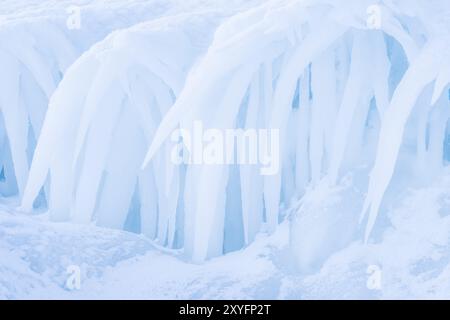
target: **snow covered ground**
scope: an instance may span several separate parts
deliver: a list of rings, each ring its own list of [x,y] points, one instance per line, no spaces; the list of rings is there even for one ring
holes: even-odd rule
[[[180,252],[160,248],[145,237],[122,231],[116,231],[97,227],[48,222],[45,215],[31,216],[11,211],[3,203],[0,217],[0,299],[282,299],[450,299],[450,170],[429,188],[409,190],[400,205],[390,211],[389,218],[391,225],[377,243],[366,245],[359,241],[353,242],[327,259],[321,268],[310,274],[301,274],[296,267],[289,243],[289,223],[283,223],[274,235],[260,235],[255,242],[246,249],[213,259],[203,264],[194,264],[187,261]],[[81,285],[79,290],[69,290],[65,284],[70,276],[66,269],[73,265],[81,267]],[[373,270],[380,271],[380,285],[370,283]]]

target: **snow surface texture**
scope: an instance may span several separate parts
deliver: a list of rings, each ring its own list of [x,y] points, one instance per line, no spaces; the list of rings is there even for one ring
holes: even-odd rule
[[[0,298],[448,298],[450,279],[449,242],[450,128],[450,4],[445,0],[381,0],[375,7],[372,0],[245,0],[225,1],[177,0],[5,1],[0,4],[0,189],[4,204],[0,218]],[[171,160],[170,136],[176,128],[189,129],[199,120],[209,129],[279,129],[281,169],[275,175],[261,176],[259,165],[175,165]],[[82,289],[72,292],[65,290],[66,268],[74,264],[82,269]],[[66,24],[73,5],[81,13],[80,28],[73,30]]]

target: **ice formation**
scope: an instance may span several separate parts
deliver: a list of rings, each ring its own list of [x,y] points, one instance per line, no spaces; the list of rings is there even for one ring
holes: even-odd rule
[[[72,25],[71,15],[79,12],[71,10],[75,3],[60,2],[59,4],[41,3],[28,3],[22,4],[30,11],[28,12],[17,3],[2,7],[11,11],[6,11],[5,18],[0,20],[0,67],[2,71],[0,78],[0,141],[2,177],[0,184],[0,194],[4,196],[23,195],[33,154],[45,117],[49,100],[69,66],[85,51],[92,45],[106,36],[114,30],[130,26],[138,22],[156,17],[168,10],[155,3],[136,2],[126,5],[118,0],[109,2],[110,10],[105,10],[95,2],[82,7],[82,16],[78,17],[79,21]],[[122,15],[127,15],[121,19],[116,18]]]
[[[448,136],[450,65],[450,7],[445,0],[380,0],[375,6],[371,0],[267,0],[247,10],[198,10],[184,14],[174,14],[154,20],[143,14],[105,29],[93,23],[92,30],[101,30],[98,35],[91,34],[88,28],[73,38],[50,22],[38,24],[48,32],[45,37],[26,24],[8,22],[0,26],[0,59],[0,102],[2,121],[0,125],[2,194],[22,194],[22,209],[32,212],[40,195],[46,199],[51,218],[57,221],[71,221],[143,233],[163,246],[182,249],[194,261],[199,262],[248,246],[262,232],[273,233],[284,219],[291,218],[291,243],[304,269],[317,268],[316,263],[359,237],[368,242],[385,208],[393,203],[396,190],[420,183],[424,185],[436,177],[449,159]],[[259,165],[174,165],[170,160],[170,135],[178,128],[190,129],[195,121],[201,121],[209,129],[280,129],[281,169],[276,175],[261,177]],[[351,190],[342,192],[341,216],[317,208],[317,219],[311,214],[320,202],[334,196],[343,187]],[[357,186],[358,207],[347,208]],[[345,178],[355,174],[362,179],[349,187]],[[24,33],[20,41],[11,35],[10,28]],[[27,171],[37,139],[37,143],[29,176]],[[136,4],[127,16],[143,10]],[[93,10],[92,18],[108,18]],[[329,232],[338,225],[341,232]],[[59,38],[56,44],[48,41]]]
[[[385,1],[377,7],[382,15],[382,23],[376,28],[370,25],[366,10],[371,5],[370,1],[288,1],[271,3],[230,19],[220,27],[208,52],[200,64],[192,70],[185,87],[179,98],[162,123],[150,150],[148,159],[154,154],[171,130],[178,125],[187,126],[195,119],[200,119],[214,127],[260,127],[280,128],[281,134],[283,168],[279,174],[256,182],[247,168],[241,168],[241,181],[255,181],[250,187],[244,182],[240,187],[243,221],[266,222],[269,230],[274,230],[280,218],[280,203],[289,203],[293,197],[303,194],[305,187],[313,187],[322,179],[326,179],[331,185],[338,184],[343,173],[363,165],[374,165],[362,217],[370,210],[365,235],[367,241],[373,227],[384,195],[391,180],[399,154],[404,146],[417,149],[411,161],[427,159],[428,167],[425,174],[434,174],[444,163],[444,147],[448,114],[448,82],[449,10],[440,0],[428,3],[395,2]],[[227,198],[238,197],[229,192],[226,186],[233,182],[227,168],[193,168],[192,188],[197,191],[189,197],[195,212],[193,256],[201,260],[207,257],[217,242],[216,253],[220,252],[222,243],[217,235],[222,233]],[[252,239],[254,226],[243,223],[245,239]],[[415,124],[413,109],[423,109],[419,120],[424,124]],[[220,101],[214,115],[208,110]],[[301,235],[299,241],[309,241]],[[430,91],[429,97],[420,97]],[[228,61],[224,66],[220,61]],[[410,135],[404,135],[405,129]]]

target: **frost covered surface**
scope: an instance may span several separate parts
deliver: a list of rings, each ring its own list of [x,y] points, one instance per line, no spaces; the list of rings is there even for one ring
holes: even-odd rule
[[[450,227],[449,223],[450,97],[450,4],[444,0],[380,0],[376,6],[369,0],[302,0],[204,1],[200,0],[102,1],[5,1],[0,6],[0,193],[4,203],[0,219],[0,297],[9,298],[85,298],[448,298]],[[170,136],[175,129],[191,130],[199,120],[206,129],[279,129],[280,170],[269,176],[260,175],[261,165],[173,164]],[[75,293],[64,290],[65,268],[71,264],[83,267],[83,289]],[[82,14],[81,29],[69,30],[66,25],[68,5],[77,5]],[[380,288],[369,289],[367,270],[374,267],[382,272]]]

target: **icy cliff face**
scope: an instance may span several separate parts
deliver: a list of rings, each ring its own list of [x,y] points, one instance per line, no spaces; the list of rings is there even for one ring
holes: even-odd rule
[[[398,202],[401,190],[416,185],[425,186],[441,172],[449,157],[448,138],[450,63],[450,7],[446,1],[380,1],[375,5],[370,0],[299,0],[212,2],[204,7],[201,1],[135,1],[130,4],[118,0],[111,3],[113,10],[104,12],[100,1],[80,2],[81,9],[87,12],[81,29],[68,31],[64,12],[51,19],[42,18],[43,6],[36,3],[29,7],[28,19],[3,7],[4,17],[0,27],[0,65],[5,72],[0,75],[0,131],[2,179],[0,191],[5,195],[19,194],[25,211],[33,211],[39,197],[45,197],[52,220],[81,222],[142,233],[164,246],[183,249],[186,255],[198,262],[247,246],[262,232],[273,233],[288,214],[291,222],[291,240],[300,268],[306,272],[317,269],[332,253],[357,239],[377,238],[384,229],[387,209]],[[171,160],[171,136],[175,129],[191,130],[199,120],[206,129],[278,130],[280,167],[273,175],[261,176],[261,165],[242,165],[174,164]],[[55,4],[50,9],[56,13],[64,6]],[[329,203],[331,208],[321,208],[321,202]],[[356,177],[351,183],[343,177]]]

